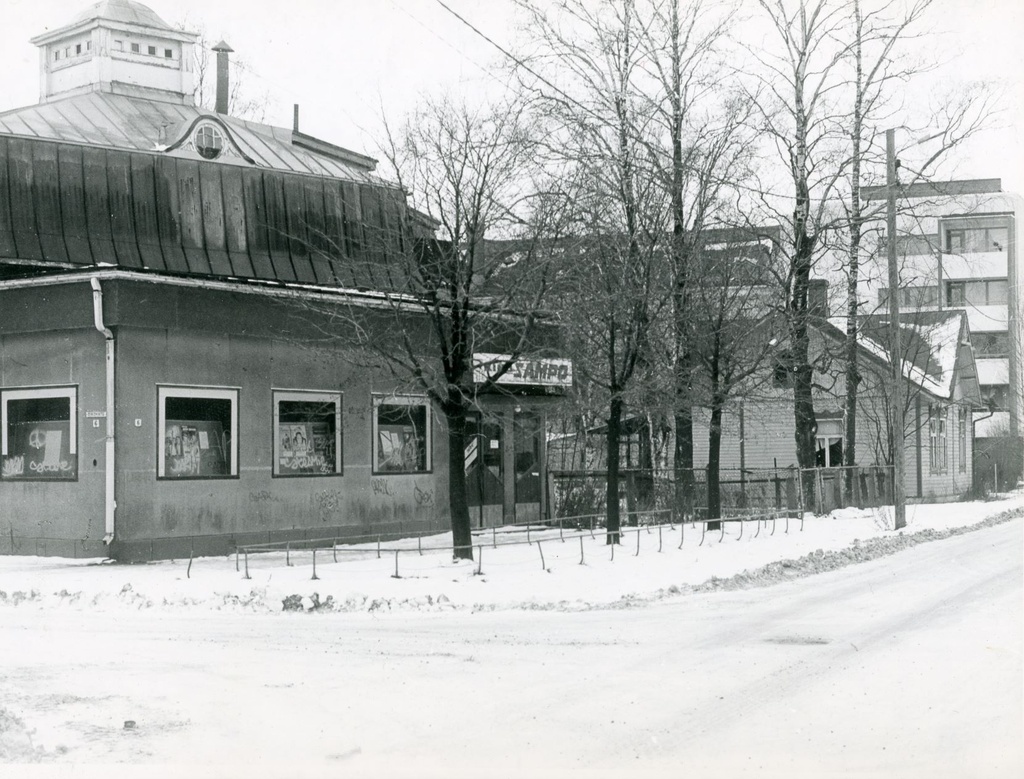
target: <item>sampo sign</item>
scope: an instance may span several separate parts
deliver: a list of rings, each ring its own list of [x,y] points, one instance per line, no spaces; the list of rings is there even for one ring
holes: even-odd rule
[[[535,386],[570,388],[573,382],[572,361],[568,359],[554,358],[537,358],[521,357],[514,361],[508,370],[495,381],[500,385]],[[510,355],[478,353],[474,355],[474,381],[479,384],[484,383],[492,375],[498,372],[505,363],[510,359]]]

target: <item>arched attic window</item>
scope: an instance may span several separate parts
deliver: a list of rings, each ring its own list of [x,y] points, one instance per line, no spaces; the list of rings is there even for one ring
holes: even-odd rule
[[[216,159],[224,149],[224,135],[220,128],[212,123],[202,123],[195,128],[194,135],[194,142],[197,152],[206,159]]]

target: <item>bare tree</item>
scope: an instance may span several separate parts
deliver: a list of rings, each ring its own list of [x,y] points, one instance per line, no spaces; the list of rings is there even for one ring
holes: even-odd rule
[[[772,301],[778,293],[774,285],[764,285],[764,266],[771,261],[771,241],[739,231],[724,231],[715,247],[705,247],[696,256],[692,268],[700,282],[694,284],[690,298],[690,349],[710,411],[707,481],[708,519],[721,517],[720,480],[720,464],[723,414],[729,402],[739,394],[748,380],[763,374],[763,369],[784,329],[784,323]]]
[[[403,191],[410,193],[421,214],[405,212],[419,227],[396,225],[379,237],[382,264],[378,268],[374,288],[387,292],[385,311],[390,325],[361,328],[361,341],[399,380],[411,383],[433,400],[445,419],[448,437],[449,498],[455,557],[472,559],[472,543],[464,464],[468,419],[482,393],[488,392],[520,356],[533,346],[544,325],[541,307],[547,288],[541,237],[558,234],[550,219],[558,210],[547,207],[553,198],[537,187],[533,133],[520,103],[472,107],[445,99],[427,101],[396,131],[388,130],[383,153]],[[484,382],[474,379],[474,351],[483,346],[508,356],[504,363],[493,367]],[[410,305],[430,324],[426,329],[408,319]]]
[[[665,302],[659,275],[664,264],[663,238],[667,230],[667,203],[651,169],[650,152],[653,142],[648,103],[638,88],[644,57],[642,33],[633,0],[561,0],[553,5],[517,0],[527,20],[533,48],[519,73],[534,94],[534,103],[550,126],[549,161],[573,187],[573,209],[582,239],[577,243],[582,253],[574,270],[574,337],[579,348],[593,357],[580,363],[583,376],[602,388],[607,404],[606,456],[608,473],[606,499],[607,543],[618,543],[620,526],[619,485],[622,424],[628,397],[640,379],[652,373],[651,336]]]
[[[650,150],[669,205],[671,217],[671,239],[667,245],[672,288],[672,385],[675,440],[673,460],[677,507],[685,514],[693,510],[693,409],[695,401],[693,382],[694,358],[690,348],[692,332],[690,295],[694,277],[694,258],[701,250],[706,226],[722,219],[723,195],[738,177],[736,167],[748,146],[740,140],[747,105],[723,88],[719,45],[735,15],[735,8],[701,1],[655,0],[636,11],[644,56],[643,66],[651,78],[643,90],[655,122],[657,147]]]

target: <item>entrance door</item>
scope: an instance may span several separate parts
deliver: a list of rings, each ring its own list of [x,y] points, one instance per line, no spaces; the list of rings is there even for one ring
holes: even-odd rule
[[[499,421],[490,421],[477,416],[468,420],[468,432],[465,453],[465,460],[467,495],[471,516],[476,516],[477,527],[497,527],[503,524],[503,505],[504,501],[502,429]]]
[[[516,523],[535,521],[541,519],[543,426],[541,415],[524,411],[514,416],[515,511]]]

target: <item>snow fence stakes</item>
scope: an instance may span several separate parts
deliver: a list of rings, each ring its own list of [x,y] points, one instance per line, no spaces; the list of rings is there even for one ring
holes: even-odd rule
[[[741,540],[742,538],[744,527],[744,523],[745,525],[743,518],[741,517],[739,521],[740,525],[740,532],[737,540]]]
[[[482,550],[483,546],[479,544],[478,549],[478,566],[476,571],[476,575],[482,575]]]
[[[720,521],[720,527],[721,531],[720,538],[720,543],[725,541],[724,540],[725,527],[725,523],[724,521]]]
[[[580,565],[583,565],[585,556],[584,549],[584,545],[583,536],[579,536],[580,545],[581,549],[581,554]]]
[[[538,540],[537,544],[542,566],[542,570],[546,570],[546,567],[540,541]]]
[[[286,543],[286,566],[291,567],[290,556],[290,541]]]
[[[240,555],[238,547],[236,545],[236,572],[240,571],[239,563],[239,559]]]
[[[763,520],[759,517],[758,519],[757,526],[757,530],[754,537],[755,539],[760,536],[759,535],[762,523]]]
[[[248,549],[244,549],[245,568],[245,572],[244,579],[248,580],[251,578],[249,574],[248,565]]]
[[[312,552],[312,573],[311,580],[318,580],[319,578],[316,572],[316,554],[317,550],[314,545]]]
[[[699,545],[700,547],[704,542],[705,538],[707,529],[707,522],[705,521],[702,525],[702,536]]]
[[[680,543],[678,549],[682,549],[684,541],[685,527],[685,522],[680,522],[680,532],[681,530]]]
[[[399,550],[395,548],[395,572],[392,577],[397,579],[401,578],[399,574]]]
[[[640,538],[641,534],[638,526],[636,536],[637,534],[637,544],[636,549],[635,556],[638,556],[640,552]]]
[[[661,553],[662,551],[662,526],[660,525],[659,524],[658,529],[659,543],[658,552]]]

